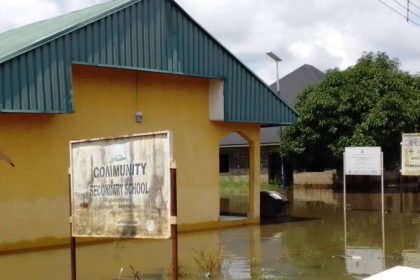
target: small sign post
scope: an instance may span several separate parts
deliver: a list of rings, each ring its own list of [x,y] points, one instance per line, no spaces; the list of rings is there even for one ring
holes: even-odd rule
[[[170,131],[131,135],[112,138],[104,138],[70,141],[70,193],[72,268],[72,279],[75,279],[75,237],[134,238],[165,239],[178,238],[173,226],[176,222],[176,170],[172,164],[172,143]],[[173,252],[173,256],[177,256],[177,252]]]
[[[401,175],[406,176],[420,176],[420,133],[408,133],[402,134],[401,151]]]
[[[384,209],[384,183],[383,160],[383,154],[381,151],[381,147],[346,147],[343,156],[344,160],[343,163],[343,202],[344,224],[344,228],[345,250],[347,247],[347,213],[346,190],[346,176],[381,176],[381,206],[382,228],[383,263],[385,259],[385,232]]]
[[[171,182],[171,219],[172,217],[171,226],[172,251],[172,279],[177,280],[178,278],[178,233],[177,220],[176,222],[177,216],[177,201],[176,168],[176,163],[172,161],[170,170]]]
[[[72,206],[71,195],[71,177],[69,173],[68,179],[69,193],[70,217],[70,224],[69,222],[70,228],[70,262],[71,276],[71,280],[76,280],[77,276],[76,269],[76,239],[72,234],[72,221],[71,217],[72,209],[71,204]]]

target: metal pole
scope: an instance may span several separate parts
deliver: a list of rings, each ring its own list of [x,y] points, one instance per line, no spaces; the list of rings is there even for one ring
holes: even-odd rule
[[[285,174],[284,157],[283,152],[280,157],[281,161],[281,179],[283,188],[286,188],[287,186],[286,176]]]
[[[403,155],[403,151],[402,146],[403,142],[400,142],[400,151],[401,149],[400,158],[400,166],[399,181],[400,199],[400,213],[402,214],[404,212],[403,199],[403,190],[402,173]]]
[[[346,255],[347,241],[347,215],[346,210],[347,206],[346,199],[346,172],[345,157],[345,153],[343,153],[343,194],[343,206],[344,224],[344,255]]]
[[[287,184],[285,176],[284,157],[283,153],[281,152],[280,158],[281,162],[281,179],[282,187],[285,188],[286,188],[286,184]],[[276,60],[276,88],[278,96],[280,97],[280,91],[279,74],[279,62],[280,61]]]
[[[384,178],[383,159],[383,152],[381,152],[381,196],[381,208],[382,228],[382,243],[383,252],[382,254],[383,266],[385,269],[385,221],[384,198]]]
[[[171,225],[172,252],[172,280],[178,280],[178,237],[177,220],[176,222],[177,214],[177,192],[176,187],[177,189],[176,178],[176,166],[173,162],[170,169],[171,185],[171,216],[172,220]]]
[[[278,63],[283,60],[282,59],[272,52],[267,52],[266,54],[276,62],[277,78],[276,82],[277,88],[277,93],[280,97],[280,93],[279,76],[279,72]]]
[[[71,189],[71,177],[70,172],[68,176],[69,196],[69,200],[70,220],[70,224],[69,222],[70,228],[70,255],[71,275],[71,280],[75,280],[77,279],[76,268],[76,240],[74,236],[73,238],[72,231],[72,222],[73,224],[72,217],[72,208]]]
[[[278,96],[280,97],[280,91],[279,76],[279,61],[276,61],[276,74],[277,72],[276,78],[277,76],[276,83],[276,87]]]
[[[277,94],[280,98],[280,92],[279,73],[279,62],[283,60],[282,59],[272,52],[267,52],[266,54],[276,62],[276,86]],[[279,171],[281,172],[280,177],[281,183],[283,187],[284,188],[285,188],[287,183],[286,180],[285,172],[284,167],[284,156],[282,152],[280,152],[280,158],[281,156],[280,162],[281,166],[280,167],[281,170]]]

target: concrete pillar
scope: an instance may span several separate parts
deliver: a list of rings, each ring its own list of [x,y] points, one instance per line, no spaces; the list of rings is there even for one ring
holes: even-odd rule
[[[254,219],[260,217],[260,145],[259,141],[249,141],[249,189],[249,210],[248,217]]]

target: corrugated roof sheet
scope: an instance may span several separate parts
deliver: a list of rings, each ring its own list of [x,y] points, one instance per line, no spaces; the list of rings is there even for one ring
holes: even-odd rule
[[[297,97],[302,94],[305,89],[321,82],[325,78],[325,73],[324,73],[312,65],[304,64],[286,75],[280,79],[280,88],[282,99],[290,106],[294,107]],[[260,132],[260,141],[261,145],[268,145],[272,144],[279,145],[280,141],[280,136],[282,129],[279,125],[272,127],[263,127]],[[224,147],[231,147],[241,145],[248,145],[247,141],[237,135],[232,134],[222,140],[220,144]],[[273,83],[270,87],[274,90],[276,90],[276,83]]]
[[[106,16],[126,7],[127,6],[138,1],[134,0],[115,0],[87,8],[57,17],[37,22],[7,31],[0,34],[0,63],[17,56],[27,51],[35,48],[65,34]]]
[[[263,82],[191,18],[173,0],[116,0],[89,8],[19,28],[0,34],[0,112],[22,112],[67,113],[73,111],[71,76],[71,64],[76,63],[100,66],[125,68],[206,77],[219,77],[224,79],[224,101],[225,121],[256,123],[269,125],[280,124],[292,124],[298,115],[274,94],[264,82]]]

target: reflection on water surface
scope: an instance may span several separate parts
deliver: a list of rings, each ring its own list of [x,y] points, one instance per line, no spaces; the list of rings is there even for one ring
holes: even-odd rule
[[[385,197],[385,252],[382,240],[380,193],[347,193],[347,241],[344,237],[342,194],[333,190],[296,188],[292,191],[291,216],[283,221],[267,221],[262,225],[228,229],[179,234],[179,250],[180,268],[184,279],[205,279],[206,270],[220,270],[222,274],[211,273],[212,279],[360,279],[396,265],[405,265],[420,268],[420,196],[418,192],[393,192],[388,190]],[[170,279],[168,273],[171,260],[171,240],[155,241],[147,240],[135,241],[118,241],[87,246],[77,246],[77,259],[78,279],[125,279],[134,273],[131,269],[152,275],[161,275],[166,279]],[[0,256],[1,279],[70,279],[68,248],[7,255]]]

